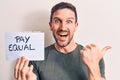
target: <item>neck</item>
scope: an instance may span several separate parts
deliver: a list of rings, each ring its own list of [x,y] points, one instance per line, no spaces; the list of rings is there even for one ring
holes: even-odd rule
[[[59,51],[65,54],[66,54],[72,51],[76,48],[77,44],[73,41],[72,41],[65,47],[60,47],[59,44],[58,46],[56,42],[55,44],[55,48]]]

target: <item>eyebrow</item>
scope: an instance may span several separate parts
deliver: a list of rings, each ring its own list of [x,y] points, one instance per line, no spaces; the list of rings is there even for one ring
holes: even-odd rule
[[[61,20],[61,19],[57,17],[54,17],[53,20],[58,19],[60,22]]]
[[[70,17],[66,19],[70,19],[75,20],[75,18],[71,17]],[[57,19],[62,20],[58,17],[54,17],[53,19]]]
[[[71,17],[70,17],[66,19],[71,19],[75,20],[75,18]]]

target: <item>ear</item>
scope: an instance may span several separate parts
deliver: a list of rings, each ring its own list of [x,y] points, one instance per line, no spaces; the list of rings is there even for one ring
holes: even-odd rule
[[[52,22],[49,22],[50,29],[52,32]]]
[[[77,30],[78,26],[78,22],[76,22],[75,25],[75,32]]]

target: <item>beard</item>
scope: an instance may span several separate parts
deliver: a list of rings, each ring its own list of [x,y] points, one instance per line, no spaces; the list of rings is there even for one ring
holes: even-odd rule
[[[65,47],[69,45],[73,38],[73,35],[71,36],[65,44],[60,44],[56,36],[55,37],[55,33],[53,33],[53,36],[55,40],[57,45],[60,47]],[[64,30],[65,31],[61,30],[56,31],[59,32],[68,32]],[[68,36],[67,35],[67,37],[68,37]]]

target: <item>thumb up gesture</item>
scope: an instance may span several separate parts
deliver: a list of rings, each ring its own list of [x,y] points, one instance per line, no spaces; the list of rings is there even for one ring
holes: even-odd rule
[[[101,51],[98,46],[94,44],[91,44],[86,46],[80,51],[80,53],[82,57],[83,62],[89,67],[93,65],[95,65],[99,64],[99,62],[101,59],[105,54],[107,50],[111,48],[111,46],[105,46],[104,49],[103,47]]]

